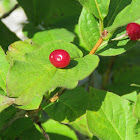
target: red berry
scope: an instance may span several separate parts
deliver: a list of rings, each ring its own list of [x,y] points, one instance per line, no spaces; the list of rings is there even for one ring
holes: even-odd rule
[[[140,39],[140,25],[136,23],[129,23],[126,28],[126,31],[128,35],[131,40],[136,40]]]
[[[54,64],[54,66],[59,68],[63,68],[67,66],[68,66],[68,65],[70,62],[70,56],[68,52],[64,50],[60,49],[58,49],[54,51],[50,54],[49,59],[53,66]]]

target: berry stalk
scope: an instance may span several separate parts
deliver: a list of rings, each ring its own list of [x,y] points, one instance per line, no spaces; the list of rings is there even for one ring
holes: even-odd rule
[[[90,52],[89,54],[94,54],[98,48],[102,43],[103,42],[103,38],[101,36],[93,48]]]

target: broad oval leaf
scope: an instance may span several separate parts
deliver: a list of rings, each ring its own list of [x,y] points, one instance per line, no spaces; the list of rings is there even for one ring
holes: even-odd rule
[[[5,58],[5,54],[2,48],[0,46],[0,86],[6,93],[6,77],[10,66],[8,62],[7,62]]]
[[[99,19],[102,20],[105,18],[108,12],[110,1],[111,0],[79,0],[82,5],[86,8]]]
[[[67,122],[72,122],[78,119],[83,115],[87,112],[86,111],[89,99],[89,93],[84,90],[83,88],[79,87],[76,88],[72,90],[67,91],[61,95],[58,101],[59,102],[52,103],[45,107],[44,109],[52,119],[62,122],[69,123]]]
[[[119,27],[127,24],[131,22],[133,22],[138,19],[140,18],[140,9],[139,11],[140,7],[140,1],[138,0],[132,0],[131,4],[130,4],[127,6],[120,12],[119,13],[116,17],[112,25],[111,26],[106,28],[106,30],[110,31],[108,32],[113,32],[115,30]]]
[[[90,92],[91,94],[91,98],[87,112],[87,120],[88,126],[91,132],[99,138],[105,140],[114,139],[118,140],[122,140],[126,139],[128,140],[132,140],[134,136],[133,129],[133,128],[137,121],[133,115],[133,105],[128,101],[122,98],[121,97],[110,92],[104,91],[99,90],[91,88]]]
[[[28,38],[32,39],[32,40],[35,44],[42,45],[44,43],[49,42],[47,41],[60,40],[64,40],[68,42],[73,42],[74,38],[75,38],[75,34],[71,32],[64,28],[59,28],[49,29],[45,30],[45,28],[41,30],[37,29],[32,25],[28,24],[30,25],[27,24],[24,28],[24,33],[27,37],[28,35]]]
[[[17,97],[15,103],[19,105],[24,105],[28,104],[32,101],[35,96],[39,96],[42,97],[42,96],[45,92],[49,90],[57,87],[74,88],[77,86],[79,80],[81,80],[85,78],[90,75],[90,74],[97,66],[99,62],[99,60],[98,56],[94,55],[88,55],[84,57],[82,57],[82,52],[74,45],[70,43],[63,41],[52,41],[45,44],[41,47],[35,51],[31,53],[27,53],[24,57],[24,61],[17,61],[16,59],[11,67],[7,77],[7,91],[9,96],[12,97]],[[61,69],[55,67],[51,64],[49,60],[49,56],[52,51],[58,49],[63,49],[67,51],[70,55],[72,60],[71,61],[68,67]]]
[[[84,8],[83,9],[80,16],[79,21],[79,29],[81,37],[83,41],[86,45],[86,48],[85,48],[87,51],[87,47],[89,52],[94,46],[100,37],[100,33],[99,29],[98,22],[90,12]]]

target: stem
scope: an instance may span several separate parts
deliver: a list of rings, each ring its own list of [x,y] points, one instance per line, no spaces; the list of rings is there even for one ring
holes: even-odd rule
[[[104,28],[103,21],[103,20],[99,20],[100,26],[100,34],[101,36]]]
[[[44,129],[40,123],[37,123],[37,124],[41,130],[41,131],[43,135],[46,140],[50,140],[50,138],[48,134],[46,133]]]
[[[90,52],[89,54],[94,54],[95,52],[102,43],[103,42],[103,38],[101,36],[93,48]]]
[[[49,99],[48,103],[53,103],[63,94],[66,89],[67,88],[61,88],[53,97]]]
[[[129,34],[127,33],[126,33],[122,35],[113,39],[111,39],[111,41],[118,40],[123,38]]]

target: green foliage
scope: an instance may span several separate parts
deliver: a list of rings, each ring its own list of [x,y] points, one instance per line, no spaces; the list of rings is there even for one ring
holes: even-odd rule
[[[139,140],[140,138],[140,123],[139,122],[135,125],[134,130],[134,140]]]
[[[125,52],[132,47],[133,47],[138,43],[134,41],[132,41],[129,39],[127,38],[129,37],[125,37],[125,38],[118,40],[111,41],[113,40],[108,41],[104,41],[104,42],[98,49],[96,53],[97,54],[104,56],[113,56],[121,54]],[[112,37],[112,38],[116,38],[126,33],[126,27],[127,26],[118,28]]]
[[[56,140],[86,140],[84,139],[97,140],[99,139],[104,140],[140,140],[140,114],[139,110],[140,106],[140,82],[139,78],[140,68],[140,41],[131,41],[127,36],[121,37],[126,34],[126,27],[128,23],[133,22],[140,24],[140,0],[129,0],[125,1],[119,0],[44,0],[17,0],[19,6],[21,6],[27,16],[28,23],[23,23],[23,33],[28,39],[23,41],[19,41],[18,37],[5,26],[1,20],[0,25],[0,59],[0,139],[5,140],[13,140],[17,139],[30,140],[34,139],[41,140],[49,139]],[[57,68],[51,64],[49,59],[50,53],[57,49],[62,49],[67,51],[70,55],[71,60],[69,65],[64,68]],[[15,1],[3,0],[6,5],[8,12],[15,5]],[[95,53],[91,56],[91,51],[96,45]],[[8,3],[12,5],[10,8]],[[8,14],[6,12],[5,18]],[[106,29],[109,33],[105,32]]]
[[[87,124],[86,118],[86,114],[79,119],[81,120],[76,121],[70,125],[72,126],[72,127],[82,134],[87,136],[92,137],[93,135],[89,130]]]
[[[43,140],[43,137],[41,133],[36,129],[35,130],[35,126],[34,126],[32,121],[28,118],[21,118],[19,119],[18,119],[12,123],[8,129],[5,130],[7,131],[2,132],[0,135],[1,136],[3,140],[9,140],[7,139],[15,140],[17,138],[26,139],[28,140],[33,138],[37,139],[41,139],[42,138]]]
[[[73,41],[75,37],[75,35],[71,32],[64,28],[58,29],[60,28],[56,29],[58,28],[54,29],[51,29],[43,31],[38,31],[40,32],[35,33],[35,35],[31,38],[34,43],[41,45],[44,43],[49,42],[47,41],[60,40],[64,40],[68,42],[73,42]]]
[[[98,24],[98,22],[92,14],[93,13],[91,13],[87,10],[84,8],[83,9],[80,16],[79,21],[79,28],[80,34],[83,40],[86,45],[86,46],[85,50],[87,47],[89,52],[94,46],[98,40],[100,36]]]
[[[64,41],[53,41],[45,44],[41,46],[41,48],[31,53],[25,54],[23,59],[20,59],[23,61],[14,61],[13,65],[12,65],[8,74],[7,83],[7,90],[10,97],[19,97],[15,99],[15,103],[19,105],[25,105],[30,103],[32,101],[37,99],[33,99],[35,98],[41,98],[45,92],[52,89],[53,88],[60,87],[73,88],[77,86],[79,80],[81,80],[88,76],[97,66],[99,61],[98,57],[94,55],[87,55],[89,56],[82,57],[82,52],[75,46],[74,45]],[[50,63],[49,58],[49,54],[56,49],[63,49],[69,52],[70,55],[72,60],[71,61],[68,67],[64,69],[59,69],[55,67]],[[38,102],[35,108],[30,108],[31,109],[36,109],[39,105],[41,100],[38,100]],[[90,67],[90,65],[91,64],[94,66]],[[12,87],[15,86],[15,88]]]
[[[42,123],[42,125],[46,133],[49,135],[50,139],[54,140],[52,139],[56,140],[58,139],[59,140],[78,140],[76,135],[74,131],[67,126],[63,124],[61,124],[58,122],[51,119],[47,120],[46,122]]]
[[[1,119],[0,124],[0,131],[2,129],[11,118],[13,118],[17,111],[17,109],[12,106],[11,106],[7,108],[0,113],[0,121]]]
[[[140,5],[140,1],[138,0],[132,0],[131,4],[130,4],[127,6],[117,14],[112,25],[110,27],[106,28],[109,32],[113,32],[115,30],[119,27],[127,24],[136,20],[140,18],[140,11],[139,13]]]
[[[106,140],[111,139],[115,139],[119,140],[124,139],[133,139],[134,136],[133,131],[133,126],[135,125],[136,121],[136,120],[133,115],[133,105],[130,104],[130,102],[110,92],[104,91],[99,90],[91,88],[90,90],[91,96],[87,113],[87,123],[89,128],[92,133],[102,139]]]
[[[60,20],[64,20],[68,18],[69,17],[79,15],[80,9],[81,11],[81,7],[80,5],[77,1],[73,0],[44,0],[40,2],[40,0],[33,0],[29,1],[27,0],[21,1],[23,0],[18,0],[18,3],[23,7],[30,22],[34,23],[34,25],[43,24],[45,26],[51,24],[53,24],[60,21]]]
[[[110,0],[101,0],[103,1],[97,0],[79,0],[82,5],[86,8],[99,19],[102,20],[105,18],[108,12],[108,11]]]
[[[88,92],[84,91],[84,89],[79,87],[72,90],[68,91],[67,91],[62,95],[58,101],[59,102],[57,102],[50,104],[46,107],[44,109],[48,114],[49,116],[55,120],[67,123],[70,122],[74,121],[78,118],[82,116],[82,115],[86,113],[87,106],[89,98],[89,96]]]
[[[9,67],[9,65],[5,58],[5,54],[2,48],[0,46],[0,59],[1,57],[0,62],[0,86],[6,93],[6,77]]]
[[[140,105],[140,93],[137,97],[137,100],[135,104],[134,111],[134,115],[139,121],[140,119],[140,109],[139,111]]]

